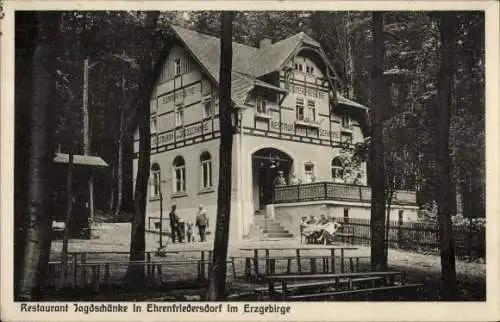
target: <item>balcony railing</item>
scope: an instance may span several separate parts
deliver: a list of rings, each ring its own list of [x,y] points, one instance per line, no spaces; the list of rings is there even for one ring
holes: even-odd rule
[[[371,188],[367,186],[345,184],[329,182],[318,182],[305,184],[281,186],[274,189],[273,204],[311,201],[326,200],[346,201],[365,202],[371,202]],[[396,191],[394,194],[393,204],[412,205],[416,205],[416,193],[413,191]]]

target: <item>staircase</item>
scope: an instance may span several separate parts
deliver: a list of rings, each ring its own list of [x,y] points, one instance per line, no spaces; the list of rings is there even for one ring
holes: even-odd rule
[[[254,225],[259,228],[262,234],[263,235],[268,238],[290,238],[294,235],[286,229],[277,221],[271,218],[266,219],[264,215],[254,215]]]

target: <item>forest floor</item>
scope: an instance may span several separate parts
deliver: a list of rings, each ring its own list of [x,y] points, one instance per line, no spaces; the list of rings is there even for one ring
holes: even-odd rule
[[[408,281],[424,284],[422,298],[426,300],[439,300],[440,270],[440,257],[435,255],[426,255],[408,251],[389,249],[389,270],[405,271]],[[70,240],[69,247],[70,252],[129,251],[130,224],[102,224],[97,233],[98,238],[90,240]],[[474,262],[456,261],[458,288],[458,296],[457,300],[482,301],[486,300],[486,265]],[[179,294],[187,294],[195,298],[202,298],[203,286],[192,286],[190,290],[187,284],[179,281],[188,280],[193,280],[196,275],[196,265],[187,266],[174,266],[166,275],[168,280],[180,282],[180,289],[174,292],[172,287],[169,292],[175,299],[179,299]],[[240,242],[230,242],[229,247],[229,256],[243,257],[252,255],[247,251],[243,251],[238,248],[269,247],[300,247],[300,239],[283,239],[281,240],[247,240]],[[189,243],[172,244],[169,238],[165,236],[164,241],[168,239],[166,249],[170,251],[181,251],[171,257],[178,259],[199,259],[200,253],[182,253],[183,250],[211,250],[213,246],[213,241]],[[228,266],[228,290],[236,299],[238,295],[250,294],[255,286],[239,278],[234,279],[229,264]],[[367,246],[359,245],[357,250],[349,251],[348,256],[361,256],[360,266],[368,269],[370,250]],[[149,299],[165,295],[165,291],[129,294],[130,298],[125,294],[120,294],[120,299],[127,300]],[[159,235],[154,233],[146,233],[146,249],[153,251],[158,248]],[[59,239],[52,243],[52,253],[51,260],[58,260],[63,245]],[[114,255],[106,254],[94,259],[114,261],[119,260],[127,260],[126,255]],[[242,258],[236,261],[237,276],[242,276],[244,272],[244,263]],[[276,262],[276,271],[284,270],[287,264]],[[124,275],[126,266],[120,272],[116,271],[111,274],[120,277]],[[311,251],[310,255],[328,255],[323,251]],[[308,270],[308,262],[303,263],[303,269]],[[265,270],[263,260],[260,269]],[[99,296],[93,296],[92,300],[98,300]],[[102,294],[102,299],[106,299],[106,295]],[[279,255],[286,255],[282,251]],[[294,255],[293,251],[288,255]]]

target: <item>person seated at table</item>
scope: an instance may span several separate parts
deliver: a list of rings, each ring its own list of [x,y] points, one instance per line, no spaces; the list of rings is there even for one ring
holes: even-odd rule
[[[317,225],[325,225],[329,222],[328,221],[325,215],[323,214],[321,214],[319,219],[317,223]]]
[[[317,224],[317,220],[315,216],[314,215],[310,215],[310,217],[308,221],[307,222],[308,225],[313,225]]]
[[[305,227],[307,226],[307,216],[302,216],[301,219],[300,224],[301,230]]]

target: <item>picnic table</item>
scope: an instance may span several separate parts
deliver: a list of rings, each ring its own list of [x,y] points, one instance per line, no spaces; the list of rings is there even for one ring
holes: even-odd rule
[[[129,261],[122,261],[115,259],[111,261],[102,258],[108,255],[123,255],[129,257],[130,251],[68,251],[68,260],[67,265],[71,264],[73,273],[76,277],[77,266],[84,267],[88,266],[87,263],[91,263],[95,265],[100,262],[104,265],[108,263],[128,263]],[[197,271],[198,278],[205,278],[206,274],[206,270],[205,265],[208,265],[208,270],[210,269],[213,253],[212,249],[194,249],[190,250],[161,250],[161,256],[183,253],[200,253],[199,259],[192,259],[191,262],[198,264]],[[165,262],[165,260],[153,260],[153,254],[158,256],[159,251],[145,251],[146,258],[145,263],[148,269],[152,268],[156,264],[161,264],[159,263],[175,265],[175,261]],[[82,278],[86,278],[86,272],[83,268],[82,273]],[[187,263],[187,261],[183,259],[182,263]],[[59,263],[56,260],[53,264]]]
[[[240,251],[253,251],[253,262],[255,275],[257,276],[261,275],[259,272],[259,259],[265,259],[266,269],[266,274],[274,274],[274,263],[276,259],[288,259],[288,272],[290,269],[291,257],[271,257],[271,251],[283,253],[285,251],[294,251],[295,255],[294,257],[297,261],[297,268],[299,273],[302,273],[301,260],[304,256],[302,254],[307,251],[315,251],[322,250],[330,252],[330,260],[333,273],[335,270],[335,252],[340,250],[341,264],[340,268],[342,273],[344,272],[344,259],[346,250],[354,250],[359,249],[355,246],[343,245],[337,245],[315,246],[313,245],[309,246],[303,245],[300,247],[249,247],[239,248]],[[316,258],[321,256],[310,257],[312,263],[314,263],[314,269],[312,264],[310,268],[315,270],[315,262]],[[264,257],[259,257],[259,252],[264,253]],[[247,267],[246,270],[247,274],[250,272],[251,268]],[[250,265],[250,260],[246,260],[246,266]],[[324,265],[328,263],[323,262]]]

